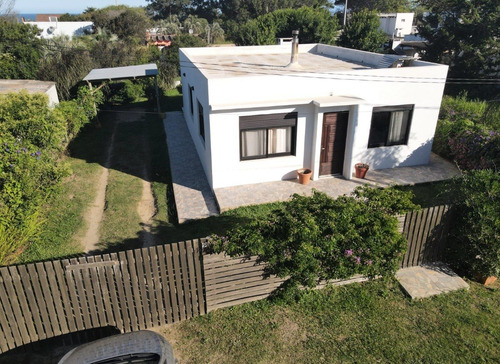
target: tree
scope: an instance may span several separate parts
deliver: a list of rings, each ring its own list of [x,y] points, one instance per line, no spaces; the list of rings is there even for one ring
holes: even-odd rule
[[[174,86],[175,78],[179,76],[180,74],[179,48],[190,47],[204,47],[208,44],[203,39],[197,36],[193,36],[188,34],[181,34],[179,35],[175,36],[171,44],[166,50],[166,54],[160,61],[158,66],[159,68],[159,78],[162,85],[166,88],[170,88]]]
[[[39,31],[36,27],[31,25],[0,20],[0,78],[11,79],[32,79],[36,78],[36,74],[38,69],[41,56],[41,50],[42,42],[37,37]]]
[[[95,29],[100,28],[106,29],[116,35],[121,39],[132,39],[141,40],[145,37],[146,31],[150,24],[148,17],[145,14],[143,8],[131,8],[121,5],[119,6],[111,6],[89,13]]]
[[[500,64],[500,0],[422,0],[422,4],[428,8],[429,12],[420,19],[421,23],[418,28],[420,35],[429,42],[423,53],[423,59],[430,61],[450,65],[449,77],[456,78],[485,78],[497,75]],[[494,88],[472,86],[446,87],[449,92],[456,93],[464,88],[468,90],[470,96],[495,96]]]
[[[338,41],[338,45],[345,47],[374,52],[380,50],[386,39],[386,36],[383,31],[379,29],[380,23],[378,16],[376,12],[364,9],[356,13],[354,13],[347,23]]]
[[[290,37],[293,30],[299,30],[301,42],[306,43],[315,43],[319,42],[329,44],[333,44],[335,41],[338,25],[337,19],[324,9],[316,9],[305,7],[298,9],[283,9],[261,16],[256,19],[248,21],[245,25],[241,26],[235,35],[235,40],[238,45],[267,45],[276,44],[276,38],[281,37]]]
[[[192,0],[147,0],[150,4],[147,5],[147,9],[152,13],[154,19],[164,19],[171,15],[177,15],[183,18],[186,13],[187,8],[190,4]]]
[[[321,8],[329,8],[331,5],[328,0],[227,0],[227,1],[218,1],[219,8],[224,18],[238,22],[244,22],[250,19],[254,19],[260,16],[282,9],[297,9],[302,7]]]
[[[401,12],[405,12],[410,11],[411,7],[411,0],[348,0],[347,3],[348,9],[352,12],[357,12],[364,9],[367,10],[375,11],[378,13]],[[336,0],[334,5],[340,5],[344,6],[347,0]]]

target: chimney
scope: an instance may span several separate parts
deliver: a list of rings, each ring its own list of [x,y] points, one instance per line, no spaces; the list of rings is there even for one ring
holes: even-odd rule
[[[293,30],[292,33],[293,40],[292,41],[292,49],[290,65],[289,66],[293,65],[294,64],[298,64],[298,60],[299,42],[298,36],[299,34],[299,30]]]

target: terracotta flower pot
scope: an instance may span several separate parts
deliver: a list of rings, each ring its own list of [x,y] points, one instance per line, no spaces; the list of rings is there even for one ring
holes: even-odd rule
[[[479,282],[486,286],[487,285],[493,284],[497,279],[497,277],[493,276],[484,277],[484,276],[479,275],[476,277]]]
[[[362,163],[358,163],[356,164],[355,165],[355,177],[358,178],[364,179],[368,170],[369,170],[369,165]]]
[[[299,177],[299,182],[304,185],[309,183],[312,173],[313,172],[309,169],[300,169],[296,171]]]

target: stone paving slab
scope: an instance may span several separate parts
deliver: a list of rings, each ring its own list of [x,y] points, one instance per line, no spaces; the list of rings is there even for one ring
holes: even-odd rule
[[[469,289],[469,286],[466,282],[443,263],[438,262],[431,264],[401,269],[395,274],[400,284],[408,295],[413,299],[418,299],[462,289]]]
[[[191,220],[204,218],[218,214],[218,209],[215,197],[209,185],[201,163],[181,112],[167,112],[164,122],[165,134],[166,132],[172,178],[174,195],[179,223],[182,223]]]
[[[459,174],[459,170],[451,163],[436,155],[431,153],[430,163],[426,165],[377,170],[369,170],[365,179],[354,178],[349,181],[343,178],[325,177],[311,182],[307,185],[301,185],[297,179],[228,187],[215,189],[216,198],[221,212],[241,206],[288,200],[294,193],[310,196],[313,188],[335,198],[341,195],[350,194],[356,187],[367,184],[385,187],[396,184],[409,185],[419,183],[439,181],[449,179]]]

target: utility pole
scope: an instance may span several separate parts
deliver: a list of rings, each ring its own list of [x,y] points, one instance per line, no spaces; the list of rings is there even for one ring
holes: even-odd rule
[[[346,20],[347,8],[348,0],[345,0],[344,11],[344,15],[343,26],[345,29],[346,24]]]

